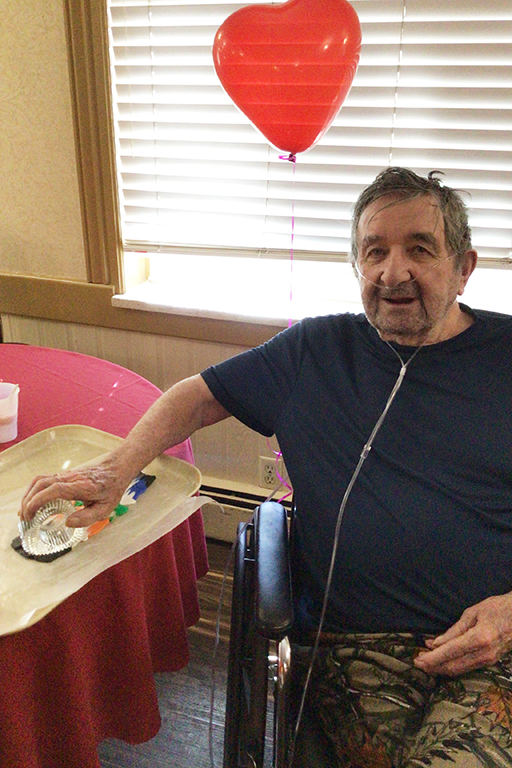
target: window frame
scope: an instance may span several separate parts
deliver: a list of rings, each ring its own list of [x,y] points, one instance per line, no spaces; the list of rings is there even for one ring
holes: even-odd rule
[[[122,233],[115,153],[114,118],[108,44],[109,38],[107,0],[64,0],[64,6],[69,55],[70,80],[76,141],[77,163],[82,214],[87,273],[89,282],[111,287],[114,294],[124,294],[132,281],[126,272]],[[157,320],[158,310],[148,311],[121,309],[122,304],[112,307],[113,326],[125,323],[133,330],[138,323],[141,330],[152,332],[152,328],[165,329],[166,334],[209,340],[254,345],[268,338],[286,326],[262,320],[261,324],[237,319],[216,320],[208,317],[198,317],[196,312],[164,315]],[[125,313],[125,320],[121,319],[120,313]],[[494,264],[481,265],[496,268]],[[138,312],[140,320],[134,320]]]
[[[127,285],[125,270],[116,169],[110,67],[108,49],[108,18],[106,0],[63,0],[67,42],[80,200],[88,284],[80,285],[57,281],[20,279],[16,275],[7,281],[0,292],[0,302],[6,314],[15,312],[15,306],[32,306],[31,316],[141,332],[252,347],[265,342],[286,326],[263,321],[257,324],[236,320],[159,313],[155,311],[133,310],[112,306],[112,294],[125,292]],[[58,296],[67,295],[66,307],[73,307],[72,315],[66,313]]]
[[[108,57],[108,18],[105,0],[64,0],[64,6],[71,93],[73,108],[77,165],[88,282],[114,286],[115,292],[125,292],[125,283],[123,261],[123,251],[116,171],[110,68]]]

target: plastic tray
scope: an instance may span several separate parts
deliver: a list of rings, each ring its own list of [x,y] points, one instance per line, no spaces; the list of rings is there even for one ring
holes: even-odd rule
[[[29,482],[38,474],[50,474],[98,462],[99,458],[120,444],[121,438],[87,426],[66,425],[42,431],[0,453],[0,635],[18,631],[38,621],[63,600],[101,572],[152,543],[178,525],[203,504],[205,498],[194,496],[201,485],[201,474],[193,465],[168,455],[162,455],[149,464],[145,471],[156,476],[156,480],[126,514],[87,541],[79,544],[68,554],[50,563],[43,563],[23,558],[12,549],[11,540],[18,535],[18,512],[21,499]]]

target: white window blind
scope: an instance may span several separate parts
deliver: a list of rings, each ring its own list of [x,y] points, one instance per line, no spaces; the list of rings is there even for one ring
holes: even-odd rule
[[[227,16],[244,4],[209,2],[183,3],[160,0],[110,0],[111,48],[123,230],[126,250],[203,252],[289,256],[293,213],[294,256],[308,259],[342,257],[349,249],[351,208],[360,191],[387,165],[406,166],[423,175],[435,168],[445,172],[445,183],[467,192],[474,244],[483,260],[512,262],[512,2],[505,0],[358,0],[352,3],[361,21],[363,40],[360,65],[346,103],[323,139],[312,150],[298,155],[296,166],[282,159],[224,93],[213,68],[212,47],[215,32]]]

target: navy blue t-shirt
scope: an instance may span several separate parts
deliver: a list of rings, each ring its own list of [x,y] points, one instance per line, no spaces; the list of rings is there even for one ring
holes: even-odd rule
[[[414,358],[351,493],[343,519],[325,629],[362,632],[405,631],[436,634],[452,625],[466,608],[489,596],[512,591],[512,317],[476,310],[473,326],[447,341],[423,347]],[[321,609],[339,507],[362,450],[396,382],[401,365],[396,353],[381,339],[363,315],[344,314],[306,319],[262,345],[206,370],[201,374],[215,397],[235,417],[264,435],[277,436],[292,483],[298,512],[295,545],[301,586],[298,598],[303,625],[313,627]],[[405,361],[415,349],[394,345]]]

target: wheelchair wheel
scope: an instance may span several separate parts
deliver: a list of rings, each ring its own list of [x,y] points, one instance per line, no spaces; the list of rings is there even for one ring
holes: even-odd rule
[[[269,641],[257,633],[254,624],[254,554],[253,525],[239,526],[238,536],[235,554],[230,639],[224,746],[224,768],[263,768],[268,687],[268,659]]]
[[[287,514],[283,506],[275,502],[265,502],[255,510],[253,523],[239,526],[235,554],[228,667],[223,768],[286,768],[291,734],[289,698],[291,649],[287,635],[293,623],[293,609],[289,555]],[[269,700],[269,685],[272,681],[273,709]],[[265,754],[266,736],[269,748]],[[273,718],[273,735],[270,723]]]
[[[276,663],[274,677],[274,712],[273,735],[273,768],[285,768],[288,764],[288,755],[292,738],[290,716],[289,700],[291,653],[290,640],[286,637],[276,643]]]

